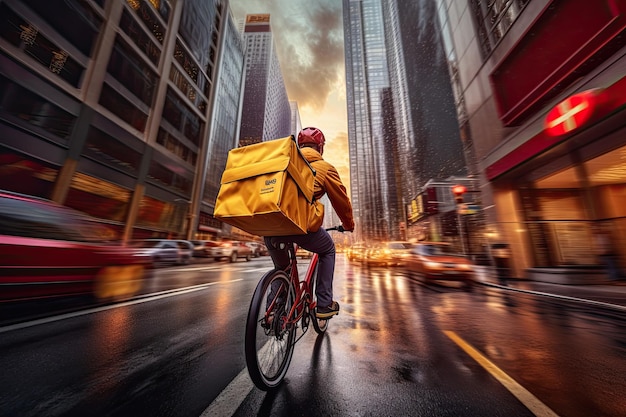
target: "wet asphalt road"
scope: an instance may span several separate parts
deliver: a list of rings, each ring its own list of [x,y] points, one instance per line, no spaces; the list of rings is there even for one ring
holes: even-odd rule
[[[208,263],[159,270],[146,294],[131,302],[96,308],[72,308],[77,311],[61,316],[58,304],[57,314],[46,320],[17,322],[13,316],[0,330],[0,416],[136,416],[265,415],[288,416],[519,416],[534,415],[587,416],[626,416],[626,341],[624,313],[480,286],[470,293],[451,286],[424,286],[392,268],[363,268],[338,258],[334,292],[342,307],[340,315],[332,319],[328,333],[320,338],[312,330],[298,342],[287,378],[277,391],[269,393],[250,387],[243,356],[243,332],[248,304],[257,281],[270,264],[268,257],[234,264]]]

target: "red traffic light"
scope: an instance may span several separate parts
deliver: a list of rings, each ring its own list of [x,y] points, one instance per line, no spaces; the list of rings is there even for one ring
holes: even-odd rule
[[[452,189],[453,193],[457,196],[461,196],[463,194],[467,191],[466,187],[462,185],[456,185],[452,187]]]
[[[463,195],[467,190],[465,186],[461,185],[456,185],[452,187],[452,191],[455,197],[455,202],[456,204],[460,204],[464,202],[463,199]]]

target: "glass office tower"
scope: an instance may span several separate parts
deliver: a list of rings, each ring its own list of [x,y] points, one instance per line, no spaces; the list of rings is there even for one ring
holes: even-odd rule
[[[407,226],[405,207],[427,181],[466,173],[466,165],[459,133],[448,69],[438,23],[434,0],[405,1],[357,0],[344,0],[344,36],[346,60],[346,78],[351,178],[351,194],[357,218],[361,219],[358,232],[365,239],[383,240],[404,238]]]
[[[239,145],[242,146],[287,136],[291,134],[291,110],[271,30],[269,14],[247,15],[244,31],[244,37],[246,45],[245,76],[245,86],[243,100]]]

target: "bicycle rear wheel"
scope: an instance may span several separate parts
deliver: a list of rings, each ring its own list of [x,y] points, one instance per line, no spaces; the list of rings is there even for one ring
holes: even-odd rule
[[[259,389],[268,390],[279,385],[285,376],[292,358],[294,348],[296,325],[287,321],[287,315],[294,303],[295,297],[295,290],[288,275],[284,271],[274,270],[263,276],[256,288],[249,309],[246,326],[245,343],[245,354],[248,371],[253,382]]]
[[[317,334],[321,334],[325,333],[328,327],[328,320],[317,319],[315,309],[310,309],[311,320],[314,328]],[[318,261],[316,257],[310,261],[315,263],[314,268],[311,277],[311,298],[317,302],[316,292],[318,271]]]

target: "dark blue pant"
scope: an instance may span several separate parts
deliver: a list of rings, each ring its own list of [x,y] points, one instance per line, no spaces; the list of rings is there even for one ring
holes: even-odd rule
[[[333,298],[333,291],[332,286],[334,274],[336,252],[334,242],[331,237],[325,229],[321,228],[316,232],[309,233],[305,235],[297,235],[274,237],[265,237],[265,241],[269,253],[277,269],[285,269],[289,264],[289,256],[287,251],[278,248],[278,243],[283,242],[292,242],[309,251],[318,254],[319,258],[316,293],[318,302],[318,305],[325,307],[331,305]]]

